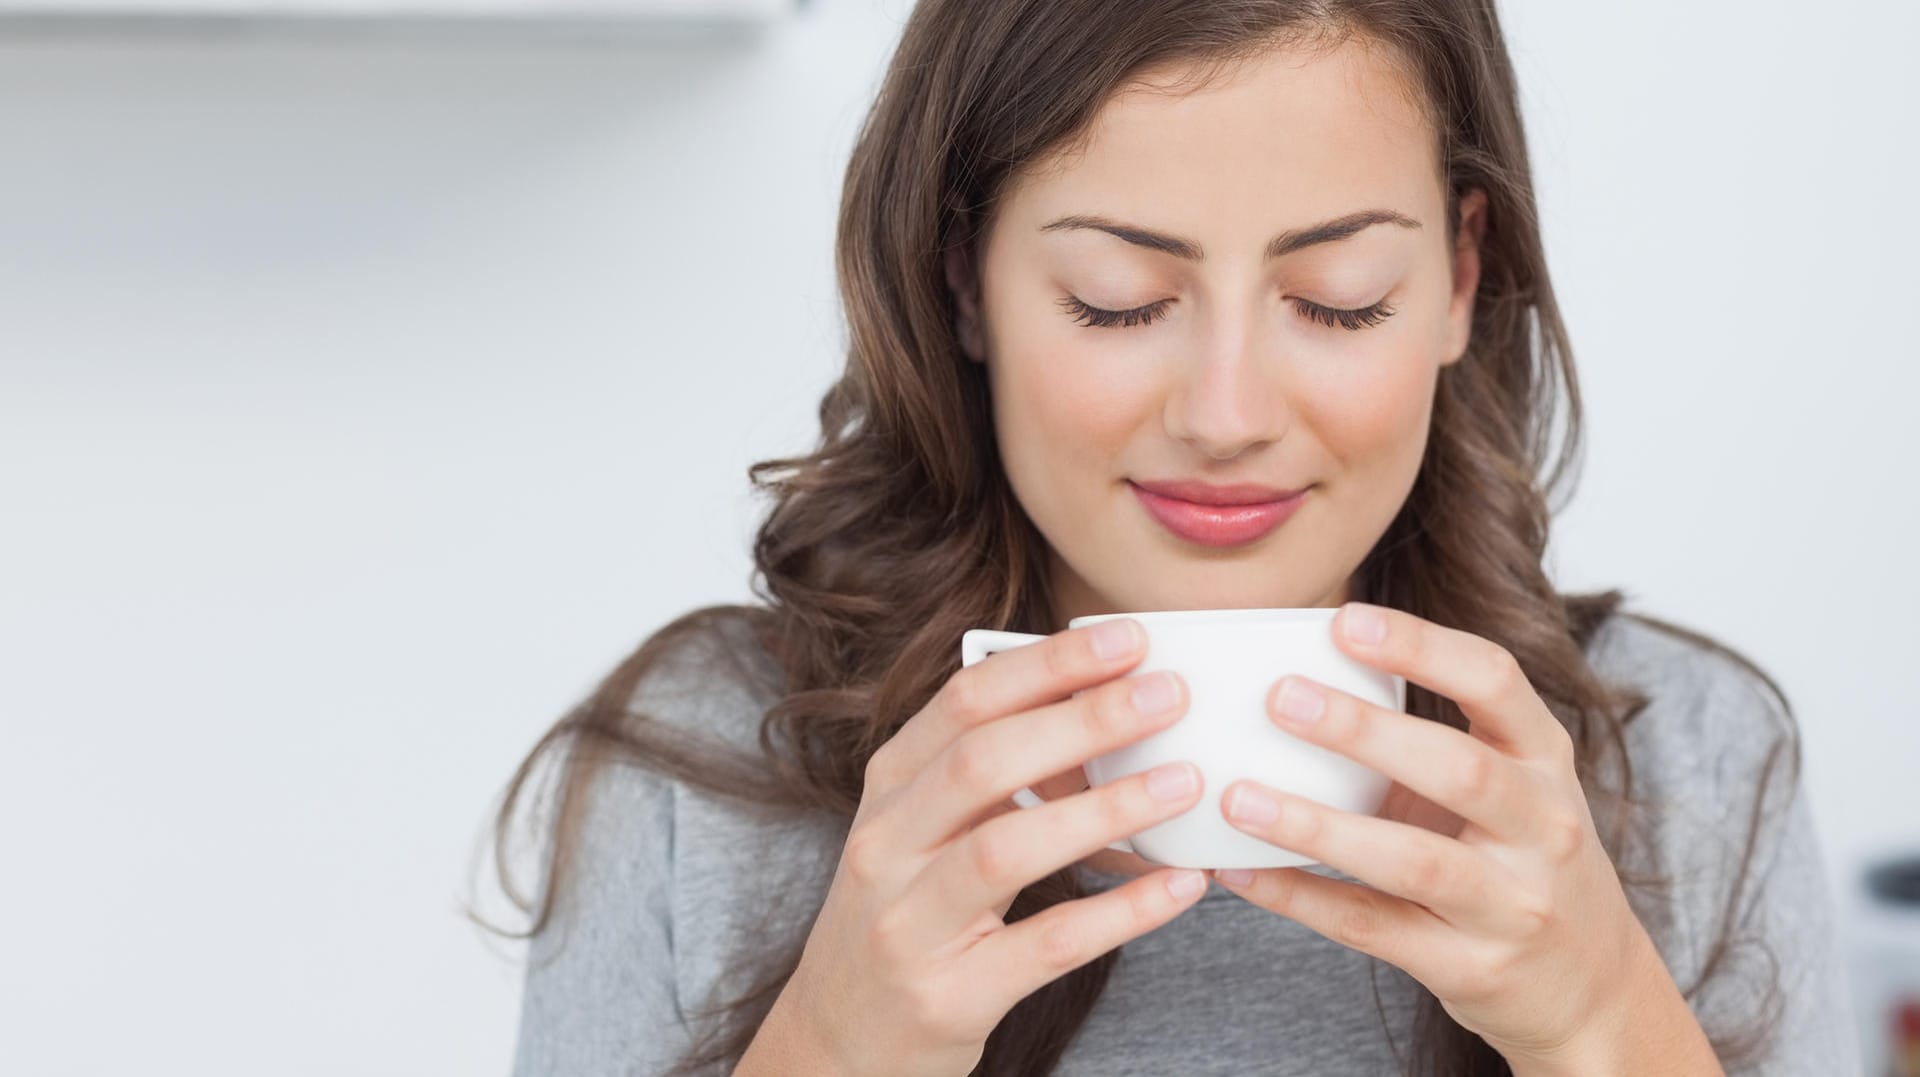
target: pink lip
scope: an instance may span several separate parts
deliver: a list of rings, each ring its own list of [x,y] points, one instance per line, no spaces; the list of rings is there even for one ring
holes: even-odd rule
[[[1230,547],[1249,543],[1271,532],[1292,515],[1304,501],[1306,488],[1278,500],[1254,503],[1218,505],[1202,504],[1156,493],[1130,482],[1129,486],[1150,515],[1178,537],[1209,547]]]

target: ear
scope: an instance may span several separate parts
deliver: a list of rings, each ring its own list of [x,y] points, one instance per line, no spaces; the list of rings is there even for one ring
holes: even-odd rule
[[[985,350],[980,309],[978,280],[970,250],[956,247],[948,249],[944,255],[945,278],[956,304],[956,335],[962,351],[975,362],[984,362]]]
[[[1447,345],[1441,360],[1441,365],[1450,365],[1464,356],[1470,338],[1475,298],[1481,274],[1481,251],[1486,229],[1486,196],[1484,190],[1476,187],[1463,194],[1460,201],[1460,220],[1452,260],[1453,284],[1447,319]]]

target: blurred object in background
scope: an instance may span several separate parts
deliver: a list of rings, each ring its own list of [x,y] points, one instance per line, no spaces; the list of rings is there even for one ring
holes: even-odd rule
[[[1864,902],[1852,928],[1859,1016],[1864,1025],[1866,1051],[1864,1056],[1871,1077],[1920,1077],[1920,850],[1870,860],[1863,874]]]
[[[560,38],[604,42],[622,39],[689,41],[747,36],[768,32],[806,6],[807,0],[0,0],[0,38],[111,36],[117,34],[251,37],[292,35],[408,37],[447,41],[499,32],[521,42]]]
[[[0,0],[0,13],[86,17],[198,17],[203,16],[365,18],[402,17],[445,18],[497,17],[700,18],[761,18],[798,6],[797,0]]]

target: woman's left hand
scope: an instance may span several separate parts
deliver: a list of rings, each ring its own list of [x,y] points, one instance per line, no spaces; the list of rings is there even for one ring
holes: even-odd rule
[[[1595,828],[1575,767],[1573,742],[1506,648],[1391,608],[1349,603],[1335,619],[1334,635],[1344,653],[1455,700],[1471,722],[1467,731],[1379,706],[1298,676],[1283,678],[1268,695],[1268,711],[1283,730],[1375,769],[1395,782],[1382,816],[1357,815],[1244,780],[1228,788],[1222,804],[1239,829],[1274,845],[1301,853],[1369,885],[1360,886],[1293,867],[1214,875],[1231,890],[1335,941],[1394,964],[1430,989],[1452,1017],[1510,1059],[1560,1059],[1581,1047],[1583,1037],[1629,1009],[1657,952],[1631,908]],[[1286,716],[1291,704],[1300,704],[1306,720]]]

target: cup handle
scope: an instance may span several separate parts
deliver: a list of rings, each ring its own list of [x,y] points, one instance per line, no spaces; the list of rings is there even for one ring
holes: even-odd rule
[[[1047,638],[1043,635],[986,629],[971,629],[962,633],[962,667],[971,666],[993,653],[1029,644]],[[1046,803],[1027,787],[1013,791],[1012,800],[1021,808],[1034,808]],[[1125,838],[1107,844],[1109,848],[1128,853],[1136,852]]]

